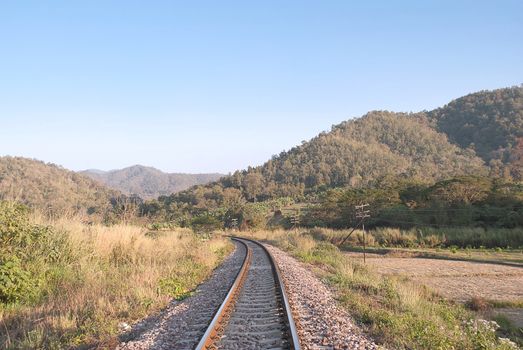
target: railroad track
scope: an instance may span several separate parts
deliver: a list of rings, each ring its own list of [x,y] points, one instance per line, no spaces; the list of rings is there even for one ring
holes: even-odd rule
[[[246,247],[246,254],[241,268],[234,282],[225,299],[217,311],[195,350],[220,349],[300,349],[299,340],[289,304],[279,270],[268,250],[258,242],[241,238],[231,238]]]

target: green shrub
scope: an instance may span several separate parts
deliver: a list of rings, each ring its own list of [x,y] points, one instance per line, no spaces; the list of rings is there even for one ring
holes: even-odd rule
[[[47,269],[53,265],[71,260],[72,252],[72,247],[68,236],[62,232],[58,232],[47,226],[33,224],[29,217],[29,210],[24,206],[18,204],[2,201],[0,205],[0,301],[4,303],[26,303],[34,301],[45,293],[44,289]]]
[[[195,232],[206,233],[223,228],[223,225],[221,221],[215,217],[209,214],[205,214],[198,216],[194,217],[191,221],[191,226]]]
[[[32,241],[31,228],[28,217],[28,209],[24,206],[4,201],[0,201],[0,252],[18,252],[29,245]]]
[[[184,284],[181,280],[175,277],[170,278],[166,278],[159,281],[159,293],[167,295],[177,300],[181,300],[185,298],[191,294],[191,293]]]
[[[31,278],[31,273],[24,268],[20,259],[13,255],[5,256],[0,257],[0,302],[7,303],[12,303],[27,299],[34,296],[36,288],[35,280]]]

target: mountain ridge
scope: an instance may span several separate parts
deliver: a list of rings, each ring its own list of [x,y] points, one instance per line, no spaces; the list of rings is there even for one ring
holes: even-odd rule
[[[210,184],[197,186],[173,195],[167,200],[166,204],[190,205],[196,208],[218,208],[234,198],[254,202],[285,197],[289,197],[300,200],[330,188],[343,187],[373,187],[388,178],[405,179],[426,183],[430,183],[452,177],[472,175],[501,177],[523,181],[522,167],[523,133],[523,87],[515,86],[491,91],[484,90],[455,99],[444,106],[433,110],[413,113],[401,113],[385,111],[372,111],[359,118],[350,119],[332,127],[330,131],[320,133],[315,137],[273,157],[262,165],[237,171]],[[468,137],[476,142],[459,142]],[[488,135],[496,135],[497,139],[493,143]]]
[[[0,200],[16,201],[50,214],[102,213],[109,208],[111,199],[121,195],[120,191],[112,190],[88,177],[55,164],[29,158],[5,156],[0,158]]]
[[[192,186],[206,183],[217,180],[225,175],[217,173],[201,173],[197,174],[181,173],[167,173],[153,167],[136,164],[125,168],[106,171],[95,169],[80,171],[80,173],[100,182],[109,187],[120,191],[125,194],[132,195],[137,195],[145,199],[155,198],[164,195],[169,195],[176,192],[184,190]]]

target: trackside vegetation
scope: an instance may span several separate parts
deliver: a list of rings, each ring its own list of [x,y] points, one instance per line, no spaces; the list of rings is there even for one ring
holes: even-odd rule
[[[507,339],[498,337],[496,333],[497,326],[492,322],[475,318],[475,314],[463,306],[441,298],[426,288],[401,277],[385,277],[380,275],[371,268],[353,260],[340,252],[337,247],[327,242],[315,240],[311,235],[293,231],[257,231],[247,235],[273,244],[288,252],[303,262],[313,264],[313,270],[325,281],[334,288],[340,301],[363,327],[378,343],[393,349],[518,349],[517,345]]]
[[[52,222],[37,216],[22,205],[0,201],[0,349],[58,349],[82,346],[105,348],[114,343],[122,322],[130,323],[162,308],[173,298],[185,298],[220,262],[233,246],[225,240],[217,237],[212,238],[195,235],[191,230],[161,231],[151,232],[141,227],[121,224],[112,226],[88,225],[73,219],[58,219]]]

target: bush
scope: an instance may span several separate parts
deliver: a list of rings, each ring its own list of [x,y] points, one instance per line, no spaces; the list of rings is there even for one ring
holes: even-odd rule
[[[220,220],[213,216],[208,214],[204,214],[193,218],[191,221],[191,226],[195,232],[204,233],[208,233],[213,231],[218,230],[223,228],[223,224]]]
[[[377,228],[371,232],[369,236],[373,236],[379,245],[389,247],[412,247],[418,244],[416,235],[415,235],[409,231],[402,231],[396,228]]]
[[[0,302],[7,303],[11,303],[18,302],[34,295],[35,291],[35,281],[31,278],[31,274],[23,268],[21,260],[17,257],[13,255],[5,256],[0,257]]]
[[[459,247],[464,248],[468,246],[475,248],[493,248],[500,247],[504,248],[509,247],[518,247],[523,245],[523,229],[521,228],[506,229],[500,228],[490,228],[486,229],[482,228],[464,228],[449,228],[441,229],[429,228],[425,229],[429,236],[437,236],[442,238],[442,244],[448,247],[453,245]]]
[[[67,248],[69,244],[67,237],[46,226],[32,224],[29,219],[29,210],[22,205],[6,202],[0,202],[0,301],[6,303],[21,303],[34,301],[42,291],[38,289],[45,275],[44,262],[53,263],[65,258],[69,251]]]

